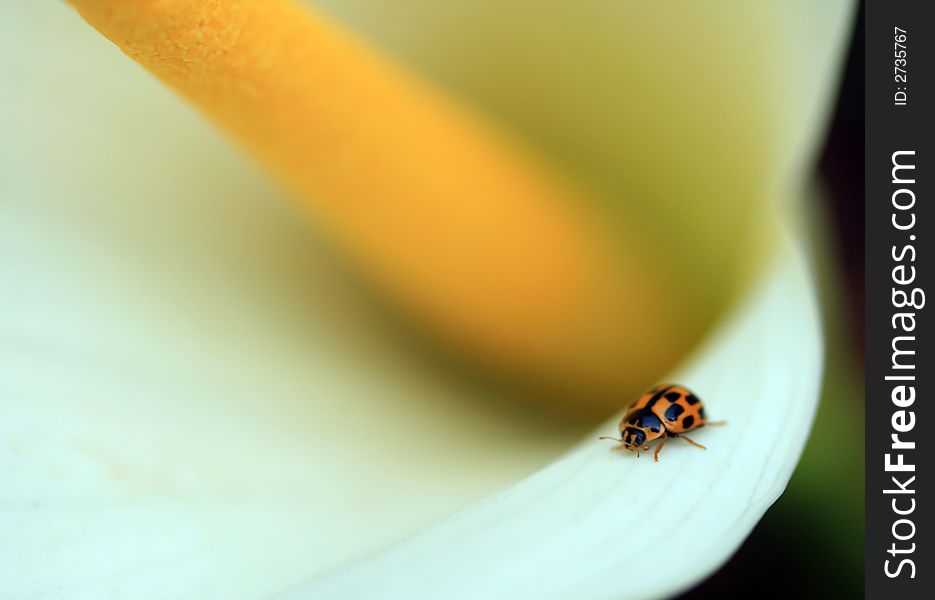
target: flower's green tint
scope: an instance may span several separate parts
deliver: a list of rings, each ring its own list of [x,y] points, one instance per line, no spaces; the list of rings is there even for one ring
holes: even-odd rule
[[[804,179],[810,176],[814,152],[823,138],[824,123],[854,5],[852,0],[713,1],[563,0],[305,0],[335,14],[389,50],[529,139],[603,197],[608,205],[596,209],[642,233],[670,279],[692,293],[680,317],[693,324],[710,324],[737,295],[770,242],[775,205],[797,202]]]

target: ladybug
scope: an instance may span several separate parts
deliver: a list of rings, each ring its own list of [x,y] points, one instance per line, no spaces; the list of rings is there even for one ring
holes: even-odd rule
[[[652,388],[630,406],[618,426],[621,438],[602,436],[598,439],[609,439],[621,443],[618,447],[637,453],[650,450],[647,442],[658,439],[660,440],[654,453],[654,461],[658,462],[660,452],[668,437],[680,437],[692,445],[702,449],[707,448],[686,437],[683,433],[709,425],[724,425],[725,421],[713,422],[707,421],[703,404],[693,392],[684,386],[671,384],[664,384]]]

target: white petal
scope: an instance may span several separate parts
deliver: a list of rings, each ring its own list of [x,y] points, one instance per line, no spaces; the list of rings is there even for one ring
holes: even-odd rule
[[[805,444],[817,404],[822,360],[821,334],[810,275],[801,251],[786,245],[767,276],[737,314],[691,362],[671,377],[691,388],[705,400],[710,419],[728,419],[727,427],[705,428],[692,437],[709,448],[704,452],[675,439],[666,445],[660,462],[614,451],[595,438],[598,433],[613,434],[617,416],[558,461],[538,473],[365,562],[294,590],[288,598],[358,598],[377,593],[380,597],[409,599],[456,598],[553,598],[666,598],[702,580],[726,561],[785,488]]]
[[[303,218],[197,114],[96,34],[63,2],[0,3],[0,85],[0,454],[0,598],[220,598],[260,598],[385,546],[548,463],[575,439],[552,423],[484,401],[477,390],[463,389],[408,353],[326,266]]]

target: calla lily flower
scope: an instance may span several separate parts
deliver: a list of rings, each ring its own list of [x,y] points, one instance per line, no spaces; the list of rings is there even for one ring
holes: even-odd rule
[[[504,219],[535,215],[540,244],[524,245],[496,276],[509,283],[513,267],[558,244],[575,259],[556,263],[559,275],[588,286],[526,316],[522,293],[560,290],[544,270],[532,270],[504,309],[459,282],[417,267],[427,248],[374,253],[405,241],[387,210],[384,231],[331,201],[392,189],[404,201],[420,177],[401,160],[383,174],[330,163],[308,174],[293,153],[310,151],[327,164],[329,146],[290,138],[277,116],[260,125],[243,118],[259,114],[238,95],[218,113],[213,90],[189,88],[193,71],[159,71],[139,39],[119,34],[125,8],[179,6],[170,2],[75,0],[86,18],[246,145],[286,188],[314,205],[326,231],[341,243],[327,248],[307,231],[309,219],[189,106],[97,35],[64,3],[34,3],[0,6],[2,141],[0,148],[0,534],[0,596],[15,598],[260,598],[438,598],[666,598],[700,582],[728,559],[783,490],[802,452],[816,407],[822,366],[822,338],[806,246],[796,224],[795,198],[806,182],[851,10],[851,2],[771,2],[755,11],[742,2],[720,2],[687,20],[675,6],[657,9],[683,34],[706,23],[722,34],[735,30],[771,67],[753,81],[721,44],[707,57],[703,40],[683,53],[666,45],[656,69],[638,69],[637,52],[658,42],[650,8],[624,7],[610,19],[596,3],[399,2],[314,2],[324,33],[335,18],[374,42],[373,49],[338,35],[333,56],[350,48],[368,70],[379,47],[413,68],[368,71],[408,118],[419,122],[427,110],[468,170],[432,162],[448,179],[419,188],[430,208],[433,192],[467,173],[494,194],[502,182],[512,192]],[[515,374],[593,393],[595,400],[557,402],[589,419],[587,427],[502,399],[508,393],[466,384],[407,346],[331,260],[343,251],[390,297],[450,344]],[[698,432],[706,451],[670,441],[659,463],[614,451],[596,436],[613,433],[626,398],[611,410],[607,393],[656,376],[685,384],[702,396],[712,417],[730,424]],[[691,289],[722,282],[694,306],[635,298],[629,306],[652,323],[672,320],[689,331],[677,346],[630,352],[637,368],[593,357],[626,341],[633,315],[610,322],[608,335],[578,316],[613,314],[609,307],[638,281],[661,293],[672,276],[689,278]],[[748,95],[748,112],[720,112],[731,90],[697,96],[697,114],[666,122],[680,97],[709,88],[674,66],[695,69]],[[522,31],[552,59],[526,89],[504,88],[503,75],[536,54],[507,53],[503,42]],[[648,91],[633,92],[627,120],[608,110],[630,76],[662,86],[660,114],[645,111]],[[378,137],[400,124],[360,134],[341,158],[378,165],[394,147]],[[687,235],[698,251],[688,259],[681,245],[631,255],[644,228]],[[442,144],[425,129],[399,141],[401,152]],[[647,573],[664,545],[680,565],[660,578]],[[557,36],[568,22],[595,26],[590,44]],[[621,202],[611,228],[600,227],[601,198],[645,198]],[[536,94],[559,93],[563,80],[594,95],[571,93],[557,104],[536,103]],[[224,8],[256,3],[210,0],[205,20],[230,18]],[[491,30],[489,52],[465,52],[464,39]],[[491,334],[476,325],[521,318],[516,330]],[[630,236],[612,249],[595,241],[608,231]],[[661,179],[664,153],[686,171]],[[588,348],[580,357],[558,351],[569,338]],[[466,274],[483,274],[491,256],[478,255]],[[744,173],[714,166],[746,156]],[[543,334],[537,322],[573,314]],[[445,90],[442,96],[419,82],[423,72]],[[580,60],[563,63],[556,38]],[[568,176],[554,179],[545,164],[560,164]],[[512,122],[522,143],[499,133]],[[607,76],[611,57],[620,57],[619,72]],[[248,90],[236,71],[226,83]],[[708,216],[713,207],[724,211],[724,224]],[[536,9],[553,18],[523,20]]]

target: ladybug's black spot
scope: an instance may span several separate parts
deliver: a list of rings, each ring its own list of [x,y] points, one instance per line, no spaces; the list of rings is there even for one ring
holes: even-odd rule
[[[699,400],[696,396],[692,394],[688,394],[686,397],[686,400],[689,405],[693,405],[698,404]]]
[[[650,411],[641,411],[635,424],[641,427],[650,429],[652,432],[657,433],[661,430],[662,424],[658,417]]]
[[[671,421],[676,421],[680,415],[684,412],[684,408],[678,404],[673,404],[668,407],[665,413],[666,420]]]
[[[672,386],[665,386],[658,390],[648,402],[645,408],[650,410],[658,401]]]
[[[689,415],[684,418],[682,422],[682,426],[687,429],[693,426],[695,420],[693,415]]]
[[[678,392],[670,392],[666,394],[665,393],[665,398],[671,402],[675,402],[681,398],[682,394]]]

